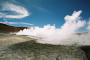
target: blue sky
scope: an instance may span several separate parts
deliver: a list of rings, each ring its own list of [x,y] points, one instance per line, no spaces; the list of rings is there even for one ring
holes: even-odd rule
[[[70,16],[74,10],[75,11],[82,10],[83,12],[81,15],[83,18],[84,19],[87,21],[89,20],[90,14],[90,6],[89,8],[90,4],[90,0],[0,0],[1,1],[0,5],[1,3],[5,4],[3,3],[7,1],[9,2],[17,4],[20,6],[23,6],[28,11],[30,15],[20,19],[8,18],[7,20],[7,18],[4,20],[2,19],[4,18],[0,18],[0,21],[4,21],[6,20],[6,21],[15,22],[23,22],[33,24],[36,26],[42,26],[48,24],[53,24],[51,25],[55,24],[57,26],[55,27],[60,27],[65,21],[64,22],[64,17],[69,14]],[[19,25],[16,24],[15,26],[25,26],[25,24],[17,24]]]

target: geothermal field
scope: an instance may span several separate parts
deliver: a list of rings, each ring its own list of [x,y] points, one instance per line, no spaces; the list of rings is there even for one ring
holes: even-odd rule
[[[90,0],[0,0],[0,60],[90,60]]]
[[[88,60],[90,56],[89,52],[90,54],[89,50],[88,51],[84,49],[88,49],[90,48],[88,46],[88,48],[84,46],[78,45],[72,44],[74,45],[66,45],[68,44],[63,45],[59,45],[45,44],[37,43],[36,40],[38,39],[34,39],[35,37],[34,38],[30,38],[30,35],[29,37],[24,35],[20,36],[22,35],[8,34],[10,33],[5,34],[7,33],[0,33],[0,60]],[[82,34],[81,35],[82,37]]]

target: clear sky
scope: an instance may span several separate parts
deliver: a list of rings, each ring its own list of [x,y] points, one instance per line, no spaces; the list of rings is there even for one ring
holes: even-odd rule
[[[87,21],[89,20],[90,14],[90,0],[0,0],[0,6],[1,4],[0,8],[0,12],[4,12],[4,13],[8,12],[7,14],[11,14],[11,12],[9,13],[8,8],[5,12],[4,10],[2,6],[2,4],[6,4],[3,2],[8,2],[16,4],[16,5],[24,7],[28,12],[29,14],[28,16],[21,18],[9,18],[3,19],[1,16],[0,18],[1,23],[2,21],[17,22],[19,23],[22,22],[33,24],[36,26],[42,26],[48,24],[53,24],[51,25],[55,24],[57,28],[58,27],[61,26],[65,21],[64,22],[64,17],[69,14],[70,16],[74,10],[75,11],[82,10],[83,13],[81,15],[83,18],[84,19]],[[17,26],[26,26],[28,25],[22,24],[14,24]],[[21,15],[24,13],[20,13]],[[1,13],[0,15],[2,15]]]

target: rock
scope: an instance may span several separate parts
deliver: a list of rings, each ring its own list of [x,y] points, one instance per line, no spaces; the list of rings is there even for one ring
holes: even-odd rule
[[[31,41],[26,41],[28,42],[24,42],[12,45],[5,49],[2,49],[0,52],[0,60],[87,60],[87,59],[84,52],[79,48],[78,47],[70,46],[55,45],[41,44],[36,43]]]

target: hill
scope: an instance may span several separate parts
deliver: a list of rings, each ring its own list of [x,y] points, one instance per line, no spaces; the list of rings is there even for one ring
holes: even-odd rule
[[[28,27],[18,27],[12,26],[5,24],[0,23],[0,32],[5,32],[6,33],[13,32],[17,32],[26,28]]]

